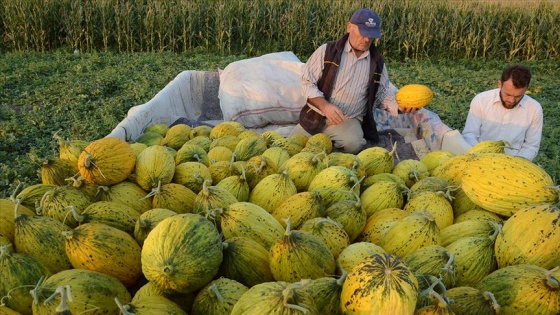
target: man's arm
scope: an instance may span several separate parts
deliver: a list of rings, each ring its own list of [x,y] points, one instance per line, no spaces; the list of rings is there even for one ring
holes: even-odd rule
[[[542,136],[543,119],[543,115],[542,110],[536,114],[532,122],[530,127],[526,133],[525,139],[517,155],[525,158],[531,161],[535,158],[538,153]]]
[[[480,114],[477,110],[479,103],[476,96],[471,102],[469,112],[466,121],[462,134],[465,140],[472,146],[478,143],[480,138],[480,130],[482,122],[482,119]]]
[[[326,44],[323,44],[312,54],[305,64],[302,73],[302,92],[308,103],[314,106],[318,109],[322,111],[324,115],[331,124],[338,124],[343,122],[345,118],[341,110],[336,106],[325,99],[323,94],[318,88],[317,83],[322,75],[324,62],[324,57],[326,48]]]
[[[393,116],[397,116],[399,112],[404,113],[411,113],[416,110],[413,108],[408,108],[400,107],[396,101],[396,95],[398,88],[390,81],[385,63],[381,74],[380,83],[376,97],[374,107],[386,110]]]

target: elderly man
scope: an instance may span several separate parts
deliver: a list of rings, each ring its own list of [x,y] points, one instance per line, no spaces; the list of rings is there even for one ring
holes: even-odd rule
[[[403,112],[409,112],[414,110],[401,108],[396,104],[395,95],[397,88],[390,82],[383,57],[373,43],[374,39],[381,38],[380,19],[376,13],[369,9],[360,9],[355,11],[346,25],[347,33],[339,40],[326,43],[317,48],[305,64],[302,75],[302,91],[308,103],[303,107],[299,123],[293,130],[290,135],[301,134],[309,135],[321,132],[327,134],[333,141],[334,147],[339,150],[351,153],[357,153],[365,146],[368,140],[375,142],[379,140],[373,114],[373,108],[382,108],[397,116],[399,109]],[[322,118],[323,124],[312,124],[317,121],[317,117]],[[313,116],[314,112],[321,114]]]

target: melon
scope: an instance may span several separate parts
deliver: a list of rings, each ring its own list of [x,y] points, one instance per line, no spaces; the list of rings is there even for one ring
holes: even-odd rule
[[[449,151],[445,150],[434,150],[429,152],[420,158],[420,162],[422,162],[427,168],[431,175],[432,170],[434,169],[450,158],[454,156],[455,156],[455,154]]]
[[[397,103],[400,107],[409,108],[414,108],[418,109],[423,107],[429,104],[433,98],[434,94],[428,86],[421,84],[408,84],[401,87],[397,92],[395,96]]]
[[[338,256],[346,247],[350,245],[350,241],[348,235],[340,223],[338,223],[329,218],[321,217],[315,217],[317,218],[310,219],[306,221],[301,225],[300,230],[304,232],[308,232],[321,238],[330,250],[336,260]]]
[[[248,185],[252,189],[262,180],[266,177],[273,174],[277,174],[279,170],[274,162],[267,157],[262,155],[258,155],[250,158],[246,161],[236,161],[234,164],[236,167],[239,174],[245,173]]]
[[[83,313],[92,314],[118,314],[119,310],[118,306],[115,302],[115,298],[124,303],[129,303],[131,300],[131,296],[124,285],[114,277],[95,271],[80,269],[72,269],[59,272],[48,277],[43,281],[38,283],[35,288],[31,291],[34,301],[32,305],[33,310],[33,314],[54,314],[61,303],[61,297],[56,290],[60,287],[69,287],[71,292],[72,299],[68,299],[66,302],[69,311],[73,314],[79,314]]]
[[[317,236],[310,233],[297,230],[292,230],[288,219],[287,227],[284,236],[271,246],[270,251],[270,268],[273,276],[276,281],[296,282],[302,279],[315,279],[334,274],[335,268],[335,258],[323,240]]]
[[[136,155],[128,143],[121,139],[110,137],[106,137],[90,142],[80,155],[78,163],[78,167],[80,174],[86,181],[100,185],[114,185],[124,180],[133,172],[136,162]]]
[[[270,257],[268,249],[256,241],[250,238],[241,236],[242,237],[233,237],[226,239],[223,243],[223,260],[218,273],[220,276],[237,281],[245,286],[249,287],[266,282],[275,281],[270,270]],[[249,268],[246,266],[252,266]]]
[[[133,237],[125,232],[118,229],[102,223],[86,223],[81,225],[73,230],[62,232],[66,239],[65,246],[67,256],[74,268],[91,270],[100,272],[115,277],[127,287],[129,287],[136,283],[142,272],[140,258],[141,248]]]
[[[425,191],[414,195],[409,199],[403,209],[404,210],[410,213],[415,212],[427,212],[433,215],[440,230],[452,225],[454,221],[454,212],[451,203],[446,194],[442,192]]]
[[[225,178],[216,184],[217,187],[222,188],[228,191],[239,201],[248,201],[250,193],[250,188],[248,184],[244,173],[240,175],[233,175]]]
[[[175,164],[177,165],[181,163],[189,161],[194,162],[198,162],[203,164],[207,166],[211,163],[207,153],[204,148],[199,145],[192,143],[187,142],[179,149],[177,151],[175,155]]]
[[[484,292],[491,292],[500,306],[500,314],[535,314],[552,315],[560,313],[560,303],[559,299],[560,291],[560,281],[551,274],[554,270],[548,270],[544,268],[528,264],[507,266],[496,270],[481,279],[474,287]]]
[[[336,315],[341,314],[340,309],[340,294],[342,290],[342,286],[346,278],[346,273],[338,278],[330,277],[323,277],[311,281],[305,288],[315,301],[320,315]]]
[[[52,189],[56,187],[56,185],[42,184],[40,183],[38,184],[31,185],[24,188],[15,196],[15,201],[13,197],[10,199],[14,202],[19,201],[21,205],[33,210],[40,205],[40,201],[44,194]],[[6,199],[0,199],[0,203],[5,202],[1,200],[8,200]],[[0,206],[0,209],[3,209],[4,206]]]
[[[230,205],[219,212],[220,220],[220,228],[226,240],[236,237],[247,237],[256,241],[268,250],[272,244],[276,243],[281,238],[284,233],[285,229],[267,210],[255,204],[248,202],[237,202]]]
[[[143,190],[150,191],[159,185],[170,183],[173,178],[175,170],[175,165],[172,153],[163,146],[159,145],[154,145],[147,148],[140,153],[136,161],[135,170],[136,182]]]
[[[392,171],[392,174],[396,175],[405,181],[406,186],[410,188],[417,182],[422,179],[431,176],[427,168],[424,164],[417,160],[410,159],[406,159],[399,162],[395,165]]]
[[[121,311],[122,315],[144,315],[157,314],[180,315],[187,315],[187,313],[183,310],[176,303],[165,297],[160,295],[153,295],[136,300],[124,305],[115,297],[115,301]]]
[[[140,213],[143,213],[152,208],[152,198],[148,194],[148,193],[135,183],[128,181],[124,181],[112,186],[99,186],[96,200],[117,202],[124,204],[133,208]]]
[[[232,193],[226,189],[218,186],[210,186],[212,179],[204,181],[202,190],[198,193],[194,201],[193,212],[194,213],[200,214],[204,215],[204,213],[210,210],[218,208],[224,208],[238,201]]]
[[[134,231],[134,236],[137,242],[142,246],[147,236],[151,231],[158,224],[166,218],[178,214],[172,210],[161,208],[155,208],[147,211],[141,214],[135,224]]]
[[[46,159],[48,160],[43,161],[41,168],[41,180],[42,184],[62,186],[67,184],[66,179],[71,177],[75,175],[78,171],[77,164],[68,160],[58,158]]]
[[[369,217],[379,211],[388,208],[401,208],[405,205],[404,195],[408,190],[407,186],[402,186],[394,182],[388,181],[382,181],[369,186],[360,196],[363,210],[367,217]]]
[[[491,315],[500,314],[500,306],[491,292],[487,291],[482,291],[473,287],[467,286],[461,286],[448,289],[446,292],[449,299],[453,301],[453,302],[450,306],[453,312],[457,315]]]
[[[366,224],[367,217],[361,206],[361,201],[358,195],[356,195],[354,200],[342,200],[332,205],[325,210],[325,216],[340,224],[346,232],[351,242],[355,241],[364,228]]]
[[[183,162],[175,167],[175,172],[172,181],[174,183],[180,184],[185,186],[197,194],[202,190],[203,184],[205,180],[213,179],[207,165],[197,162]]]
[[[433,245],[437,245],[441,242],[440,235],[440,231],[434,217],[430,213],[422,212],[414,212],[397,221],[382,238],[378,245],[389,253],[400,257],[404,257],[410,253],[422,247]]]
[[[15,220],[15,225],[14,244],[17,252],[29,254],[40,260],[48,269],[52,273],[56,273],[60,271],[73,268],[68,258],[65,249],[65,240],[62,232],[71,230],[61,222],[46,216],[30,216],[23,214],[19,214]]]
[[[389,230],[402,219],[409,215],[407,212],[399,208],[387,208],[376,212],[367,218],[365,225],[363,229],[357,239],[360,241],[365,241],[370,242],[375,244],[379,244]]]
[[[235,149],[232,151],[235,152],[236,159],[240,161],[246,161],[255,156],[261,155],[268,147],[265,139],[260,137],[251,137],[242,139],[237,143]]]
[[[457,277],[456,286],[474,286],[484,277],[497,269],[497,264],[494,251],[494,244],[497,233],[496,230],[493,235],[475,236],[469,236],[461,238],[446,246],[445,248],[455,255],[455,259],[457,266]]]
[[[251,191],[249,198],[249,202],[256,204],[271,213],[283,202],[291,196],[297,194],[297,188],[285,170],[282,173],[269,175],[256,184],[254,188]]]
[[[79,189],[72,186],[58,186],[53,189],[45,193],[40,203],[40,206],[36,209],[38,214],[44,215],[59,221],[71,227],[76,227],[78,223],[70,213],[70,206],[80,214],[92,203],[91,198]]]
[[[496,257],[499,268],[511,265],[522,264],[532,264],[547,269],[551,269],[560,265],[560,210],[557,206],[546,204],[530,206],[518,211],[511,217],[504,222],[501,231],[497,236],[495,246]]]
[[[418,294],[418,280],[414,274],[407,265],[403,263],[399,257],[393,255],[387,254],[380,255],[374,254],[364,261],[355,267],[349,272],[344,282],[340,297],[341,309],[343,314],[414,314]]]
[[[321,195],[317,192],[303,191],[290,196],[280,203],[271,213],[275,219],[285,226],[285,219],[289,218],[291,224],[294,229],[299,229],[306,221],[323,216],[324,206]]]
[[[231,315],[251,315],[274,314],[297,314],[320,315],[317,305],[313,297],[304,287],[310,282],[308,280],[291,283],[283,281],[277,281],[261,283],[250,288],[242,295],[232,309]]]
[[[326,207],[330,207],[333,204],[340,201],[350,199],[354,199],[354,194],[359,194],[360,190],[360,181],[353,171],[343,166],[330,166],[319,172],[313,179],[309,185],[308,190],[311,191],[319,191],[319,192],[323,198]]]
[[[197,194],[185,186],[175,183],[168,183],[157,187],[152,190],[153,195],[152,204],[153,208],[163,208],[171,210],[177,213],[189,213],[193,212],[194,205]]]
[[[81,215],[74,211],[75,218],[80,224],[91,223],[102,223],[111,226],[127,233],[133,235],[136,222],[141,215],[134,209],[126,205],[117,202],[105,201],[99,201],[89,205],[82,213]]]
[[[163,220],[150,232],[144,242],[141,253],[142,272],[148,281],[153,281],[166,292],[173,291],[184,293],[194,292],[209,283],[217,273],[223,257],[220,234],[214,225],[207,219],[197,214],[187,213],[174,215]]]
[[[16,253],[11,250],[12,245],[4,245],[0,247],[0,295],[2,298],[2,305],[10,308],[22,314],[31,314],[31,307],[33,299],[29,292],[28,286],[36,284],[41,279],[48,276],[50,273],[46,266],[42,262],[42,261],[31,255],[26,253]],[[2,307],[0,307],[0,313],[2,313]]]
[[[296,186],[298,192],[307,191],[310,183],[319,172],[326,168],[326,165],[323,163],[324,153],[318,153],[318,154],[307,152],[300,152],[289,158],[285,163],[283,169],[287,170],[289,176]]]
[[[447,289],[455,286],[456,278],[456,270],[457,266],[454,260],[455,259],[454,254],[444,247],[440,245],[430,245],[418,249],[404,257],[403,260],[416,274],[430,275],[440,279]]]
[[[15,218],[20,214],[24,214],[28,216],[33,216],[36,214],[25,206],[19,204],[18,201],[15,202],[9,199],[0,199],[0,219],[2,223],[0,226],[0,235],[3,235],[5,237],[12,243],[14,242],[14,236],[16,224],[15,223]]]
[[[341,275],[345,272],[350,273],[353,269],[353,268],[365,261],[369,257],[375,254],[385,254],[386,252],[379,246],[369,242],[355,242],[346,247],[339,255],[336,260],[337,267],[337,274]]]
[[[191,315],[229,315],[231,312],[234,306],[240,298],[248,289],[246,286],[234,280],[226,278],[219,278],[209,283],[199,291],[194,300]]]
[[[179,150],[187,141],[191,139],[191,131],[192,131],[191,127],[185,124],[178,124],[173,126],[172,126],[167,130],[165,135],[159,144],[165,146],[172,148],[175,150]]]
[[[370,176],[382,173],[391,173],[394,167],[394,155],[396,151],[396,146],[393,147],[392,151],[388,151],[384,147],[373,147],[367,148],[358,153],[357,156],[363,164],[366,176]]]

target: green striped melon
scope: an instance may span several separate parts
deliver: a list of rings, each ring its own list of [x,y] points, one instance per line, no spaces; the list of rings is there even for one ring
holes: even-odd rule
[[[414,314],[416,303],[418,295],[418,281],[415,275],[405,263],[398,257],[393,255],[387,254],[380,255],[374,254],[365,261],[358,265],[349,273],[344,282],[340,297],[341,309],[343,314]]]

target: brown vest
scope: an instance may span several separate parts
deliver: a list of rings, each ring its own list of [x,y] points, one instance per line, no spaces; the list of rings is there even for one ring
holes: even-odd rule
[[[379,52],[373,43],[369,50],[371,58],[369,76],[367,110],[362,123],[362,127],[364,134],[364,138],[377,143],[379,139],[373,115],[373,106],[379,85],[384,63],[384,59]],[[337,41],[328,42],[327,45],[324,60],[324,67],[322,75],[317,84],[319,89],[323,92],[325,99],[329,101],[332,91],[332,89],[345,44],[348,40],[349,34],[347,34]]]

